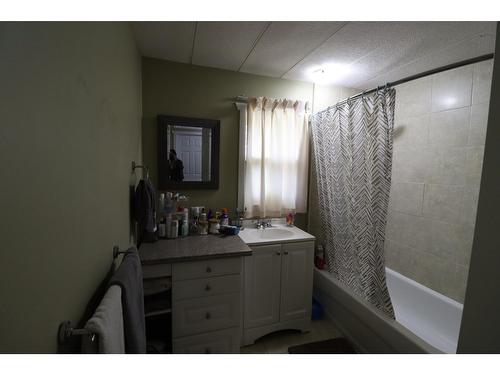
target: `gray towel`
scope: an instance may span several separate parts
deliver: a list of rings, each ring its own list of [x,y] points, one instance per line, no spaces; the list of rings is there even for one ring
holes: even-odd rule
[[[92,333],[97,335],[98,349],[88,336],[84,336],[82,340],[82,353],[89,353],[118,354],[125,353],[124,331],[123,320],[122,303],[121,299],[122,293],[120,286],[114,285],[109,288],[95,312],[85,325],[85,329]]]
[[[128,250],[121,264],[110,280],[110,285],[119,285],[122,290],[123,321],[124,325],[125,349],[125,353],[136,353],[141,354],[146,352],[145,318],[144,309],[143,284],[142,268],[137,250],[133,247]]]

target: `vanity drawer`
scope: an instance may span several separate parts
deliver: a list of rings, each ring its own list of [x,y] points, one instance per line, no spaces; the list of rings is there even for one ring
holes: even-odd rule
[[[173,338],[212,331],[220,329],[232,327],[240,325],[241,312],[240,305],[241,304],[240,293],[229,294],[176,301],[173,307],[172,318]]]
[[[238,256],[233,258],[221,259],[210,259],[198,261],[175,263],[173,266],[173,280],[184,280],[217,276],[233,274],[237,274],[241,272],[241,260]]]
[[[176,281],[172,291],[173,300],[180,300],[194,298],[233,293],[239,293],[241,288],[241,279],[239,274],[234,275],[230,275],[213,277],[197,279]]]
[[[233,328],[186,337],[173,340],[173,354],[221,354],[240,353],[240,330],[237,328]]]

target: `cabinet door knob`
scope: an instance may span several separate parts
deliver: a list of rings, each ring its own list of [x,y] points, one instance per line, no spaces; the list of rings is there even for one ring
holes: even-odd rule
[[[210,291],[211,289],[210,285],[207,284],[205,288],[205,291]]]
[[[211,352],[210,348],[205,348],[205,354],[211,354]]]
[[[284,255],[288,255],[288,251],[284,251]]]
[[[278,256],[282,254],[280,252],[276,252],[276,256],[277,254]]]
[[[207,320],[211,318],[211,315],[208,311],[205,316],[205,317]]]
[[[212,271],[211,267],[209,265],[206,269],[207,274],[208,273],[211,273]]]

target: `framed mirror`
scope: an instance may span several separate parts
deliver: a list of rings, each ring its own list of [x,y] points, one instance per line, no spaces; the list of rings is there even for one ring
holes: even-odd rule
[[[219,154],[220,120],[191,118],[163,115],[159,115],[157,119],[158,125],[158,190],[205,189],[218,189],[219,183]]]

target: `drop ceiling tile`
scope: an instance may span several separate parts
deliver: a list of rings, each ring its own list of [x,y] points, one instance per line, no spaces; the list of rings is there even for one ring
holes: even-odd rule
[[[409,63],[392,70],[388,71],[364,81],[353,81],[353,85],[362,89],[368,89],[383,85],[388,82],[392,82],[417,74],[457,62],[494,52],[495,43],[495,39],[494,35],[485,35],[477,36],[471,39],[467,39],[436,52],[417,59]]]
[[[382,45],[389,39],[395,26],[393,22],[349,22],[326,42],[309,55],[302,61],[285,74],[283,78],[310,81],[309,71],[312,67],[329,63],[347,65],[368,54]]]
[[[190,63],[195,25],[195,22],[132,22],[132,25],[139,50],[143,56],[169,60],[184,63]]]
[[[237,71],[252,49],[255,41],[268,24],[267,22],[198,22],[193,58],[193,64]]]
[[[345,85],[349,87],[364,87],[362,83],[369,80],[378,75],[398,68],[416,59],[433,53],[437,53],[452,44],[479,34],[490,33],[495,23],[479,22],[352,22],[340,31],[335,36],[288,73],[284,78],[303,80],[310,80],[308,73],[312,67],[326,63],[341,63],[349,66],[349,71],[337,80],[336,84]]]
[[[385,44],[371,53],[351,64],[352,71],[362,72],[362,74],[350,83],[359,86],[359,82],[366,80],[368,75],[371,79],[380,74],[394,70],[423,57],[441,53],[445,49],[464,40],[469,40],[470,36],[479,35],[486,30],[484,23],[472,22],[459,23],[455,22],[407,22],[401,23],[390,43]],[[470,57],[477,56],[474,45],[472,49],[469,47]]]
[[[257,44],[254,49],[245,62],[240,71],[254,74],[258,74],[267,76],[280,77],[343,26],[346,22],[272,22]]]

